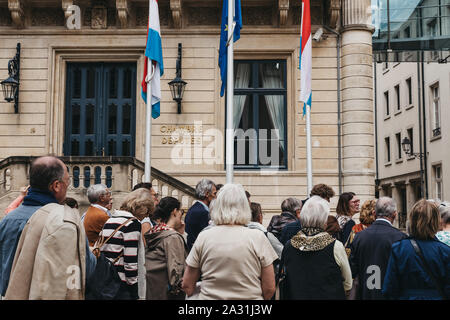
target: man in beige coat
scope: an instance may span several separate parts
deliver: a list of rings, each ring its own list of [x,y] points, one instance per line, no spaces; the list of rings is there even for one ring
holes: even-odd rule
[[[47,300],[84,299],[86,276],[86,235],[78,211],[67,206],[55,203],[49,203],[36,211],[27,222],[20,238],[11,271],[9,285],[4,298],[14,300],[29,300],[43,299]],[[44,157],[35,161],[57,161],[62,168],[61,175],[49,183],[48,189],[59,203],[63,203],[70,182],[67,168],[61,160],[53,157]]]

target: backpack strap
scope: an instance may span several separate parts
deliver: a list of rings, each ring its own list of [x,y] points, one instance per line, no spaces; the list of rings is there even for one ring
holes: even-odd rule
[[[443,299],[445,300],[449,299],[446,296],[444,291],[439,282],[431,271],[428,264],[424,258],[424,257],[420,248],[417,243],[414,239],[409,239],[417,255],[418,255],[422,262],[422,264],[427,274],[429,275],[433,282],[436,288]]]
[[[116,228],[106,240],[104,238],[103,232],[101,232],[101,238],[97,239],[96,243],[94,244],[94,248],[91,252],[98,258],[100,255],[100,248],[110,240],[119,230],[129,222],[136,219],[135,217],[131,217],[124,222]],[[122,253],[114,260],[114,264],[123,254],[123,250]]]

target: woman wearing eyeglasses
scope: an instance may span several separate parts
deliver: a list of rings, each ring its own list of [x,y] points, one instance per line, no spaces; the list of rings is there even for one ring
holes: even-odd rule
[[[159,222],[154,226],[144,235],[147,246],[145,263],[147,272],[146,276],[147,286],[146,300],[174,300],[185,299],[185,294],[181,289],[181,284],[185,266],[185,262],[188,252],[187,245],[183,236],[177,230],[181,230],[183,225],[182,218],[184,212],[180,208],[180,202],[176,199],[172,197],[165,197],[158,203],[152,217]]]

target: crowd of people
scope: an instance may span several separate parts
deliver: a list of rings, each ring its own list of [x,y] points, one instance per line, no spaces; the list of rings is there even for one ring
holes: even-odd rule
[[[114,210],[112,192],[103,184],[91,185],[86,192],[90,205],[86,212],[79,212],[77,200],[66,197],[70,179],[65,164],[56,157],[38,157],[30,166],[30,186],[7,208],[6,215],[0,222],[0,296],[10,300],[53,299],[178,300],[191,299],[310,300],[340,299],[361,300],[403,299],[448,299],[450,295],[450,203],[422,199],[416,203],[408,214],[407,231],[403,232],[394,226],[398,214],[396,202],[390,197],[367,200],[360,207],[360,200],[354,192],[345,192],[339,195],[335,215],[330,212],[330,200],[337,195],[327,184],[315,184],[307,199],[287,198],[281,204],[281,213],[272,217],[267,228],[263,225],[263,209],[260,204],[250,200],[250,194],[239,184],[220,185],[203,178],[195,187],[197,201],[185,213],[178,199],[171,197],[160,198],[150,183],[138,183]],[[359,224],[353,217],[359,213]]]

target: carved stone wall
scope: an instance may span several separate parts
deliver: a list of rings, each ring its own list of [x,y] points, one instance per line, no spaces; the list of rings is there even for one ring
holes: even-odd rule
[[[322,7],[320,3],[312,3],[310,10],[311,10],[311,19],[312,25],[322,25],[324,20],[323,17],[322,11]],[[301,23],[302,7],[297,5],[296,6],[292,6],[290,11],[292,15],[292,25],[300,25]]]
[[[64,13],[60,8],[35,8],[32,10],[31,21],[31,26],[64,26],[65,22],[65,18]]]
[[[12,25],[12,21],[10,11],[9,12],[8,8],[0,8],[0,26],[8,26]]]
[[[371,20],[371,0],[342,0],[342,24],[344,28],[360,26],[370,28]]]
[[[139,28],[147,26],[148,16],[148,6],[145,1],[117,0],[111,1],[94,0],[90,1],[56,0],[46,2],[46,8],[38,7],[31,7],[29,3],[24,7],[24,0],[8,0],[8,8],[0,6],[0,26],[12,25],[18,28],[44,26],[65,26],[65,20],[72,13],[66,9],[72,4],[78,5],[81,9],[82,19],[82,28],[104,29],[109,28]],[[203,2],[184,2],[180,0],[168,0],[159,2],[160,25],[171,28],[177,29],[188,26],[216,26],[221,22],[222,6],[219,1]],[[300,25],[301,15],[301,7],[297,1],[287,0],[274,0],[273,3],[264,0],[259,6],[252,2],[242,4],[243,25],[254,26],[292,27]],[[340,6],[340,0],[312,0],[311,5],[311,16],[313,25],[320,25],[329,20],[331,24],[336,23]],[[330,17],[324,19],[323,12]],[[64,21],[60,19],[64,16]]]
[[[243,25],[273,25],[273,14],[275,13],[274,6],[266,6],[264,7],[242,7],[242,15]]]
[[[214,7],[188,7],[187,9],[188,25],[194,26],[207,25],[219,25],[221,20],[221,9]]]

